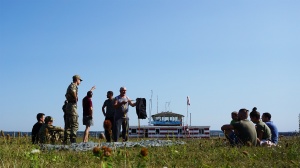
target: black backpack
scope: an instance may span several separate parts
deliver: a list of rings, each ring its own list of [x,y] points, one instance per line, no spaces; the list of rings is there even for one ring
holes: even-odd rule
[[[147,118],[146,105],[146,99],[144,98],[137,98],[136,101],[136,112],[139,120],[140,119],[145,119]]]

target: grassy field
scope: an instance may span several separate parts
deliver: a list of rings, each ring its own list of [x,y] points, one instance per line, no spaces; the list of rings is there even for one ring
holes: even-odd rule
[[[101,147],[96,148],[92,151],[83,152],[48,150],[35,153],[34,149],[39,149],[39,145],[32,145],[30,142],[30,137],[20,137],[12,138],[4,136],[0,138],[0,167],[60,167],[106,167],[127,168],[148,167],[161,168],[165,167],[169,168],[176,167],[180,167],[184,168],[191,167],[263,167],[300,167],[300,137],[284,137],[280,139],[279,147],[231,147],[226,144],[224,138],[208,139],[180,139],[186,142],[186,145],[180,145],[165,147],[156,147],[144,148],[140,147],[130,148],[105,149]],[[89,139],[92,141],[99,142],[99,139]]]

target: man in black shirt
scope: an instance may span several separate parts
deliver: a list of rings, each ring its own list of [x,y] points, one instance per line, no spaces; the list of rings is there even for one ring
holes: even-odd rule
[[[36,117],[37,119],[37,123],[35,123],[32,129],[32,144],[36,144],[38,139],[38,134],[40,129],[44,122],[45,118],[45,114],[43,113],[38,113]]]
[[[113,93],[112,91],[108,91],[107,93],[107,97],[108,99],[103,103],[102,110],[103,114],[105,117],[104,125],[105,133],[106,138],[107,142],[111,142],[112,137],[113,133],[112,134],[112,129],[114,122],[114,116],[115,112],[114,103]],[[107,126],[108,125],[110,126]]]

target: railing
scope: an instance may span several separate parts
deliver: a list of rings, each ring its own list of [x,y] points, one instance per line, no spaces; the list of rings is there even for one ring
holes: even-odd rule
[[[179,121],[152,121],[151,124],[158,125],[171,125],[169,126],[176,125],[180,125],[183,123]]]

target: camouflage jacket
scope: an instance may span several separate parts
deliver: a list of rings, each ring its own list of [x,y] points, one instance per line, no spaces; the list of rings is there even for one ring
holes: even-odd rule
[[[74,96],[74,92],[77,96],[78,94],[78,86],[74,83],[72,83],[68,86],[65,96],[69,103],[76,103],[78,100],[77,101],[78,97],[79,96],[75,97]]]
[[[60,127],[58,127],[51,125],[47,125],[49,124],[44,123],[41,127],[39,131],[38,138],[39,138],[38,141],[40,143],[48,143],[50,140],[52,135],[56,132],[62,132],[65,130]]]

